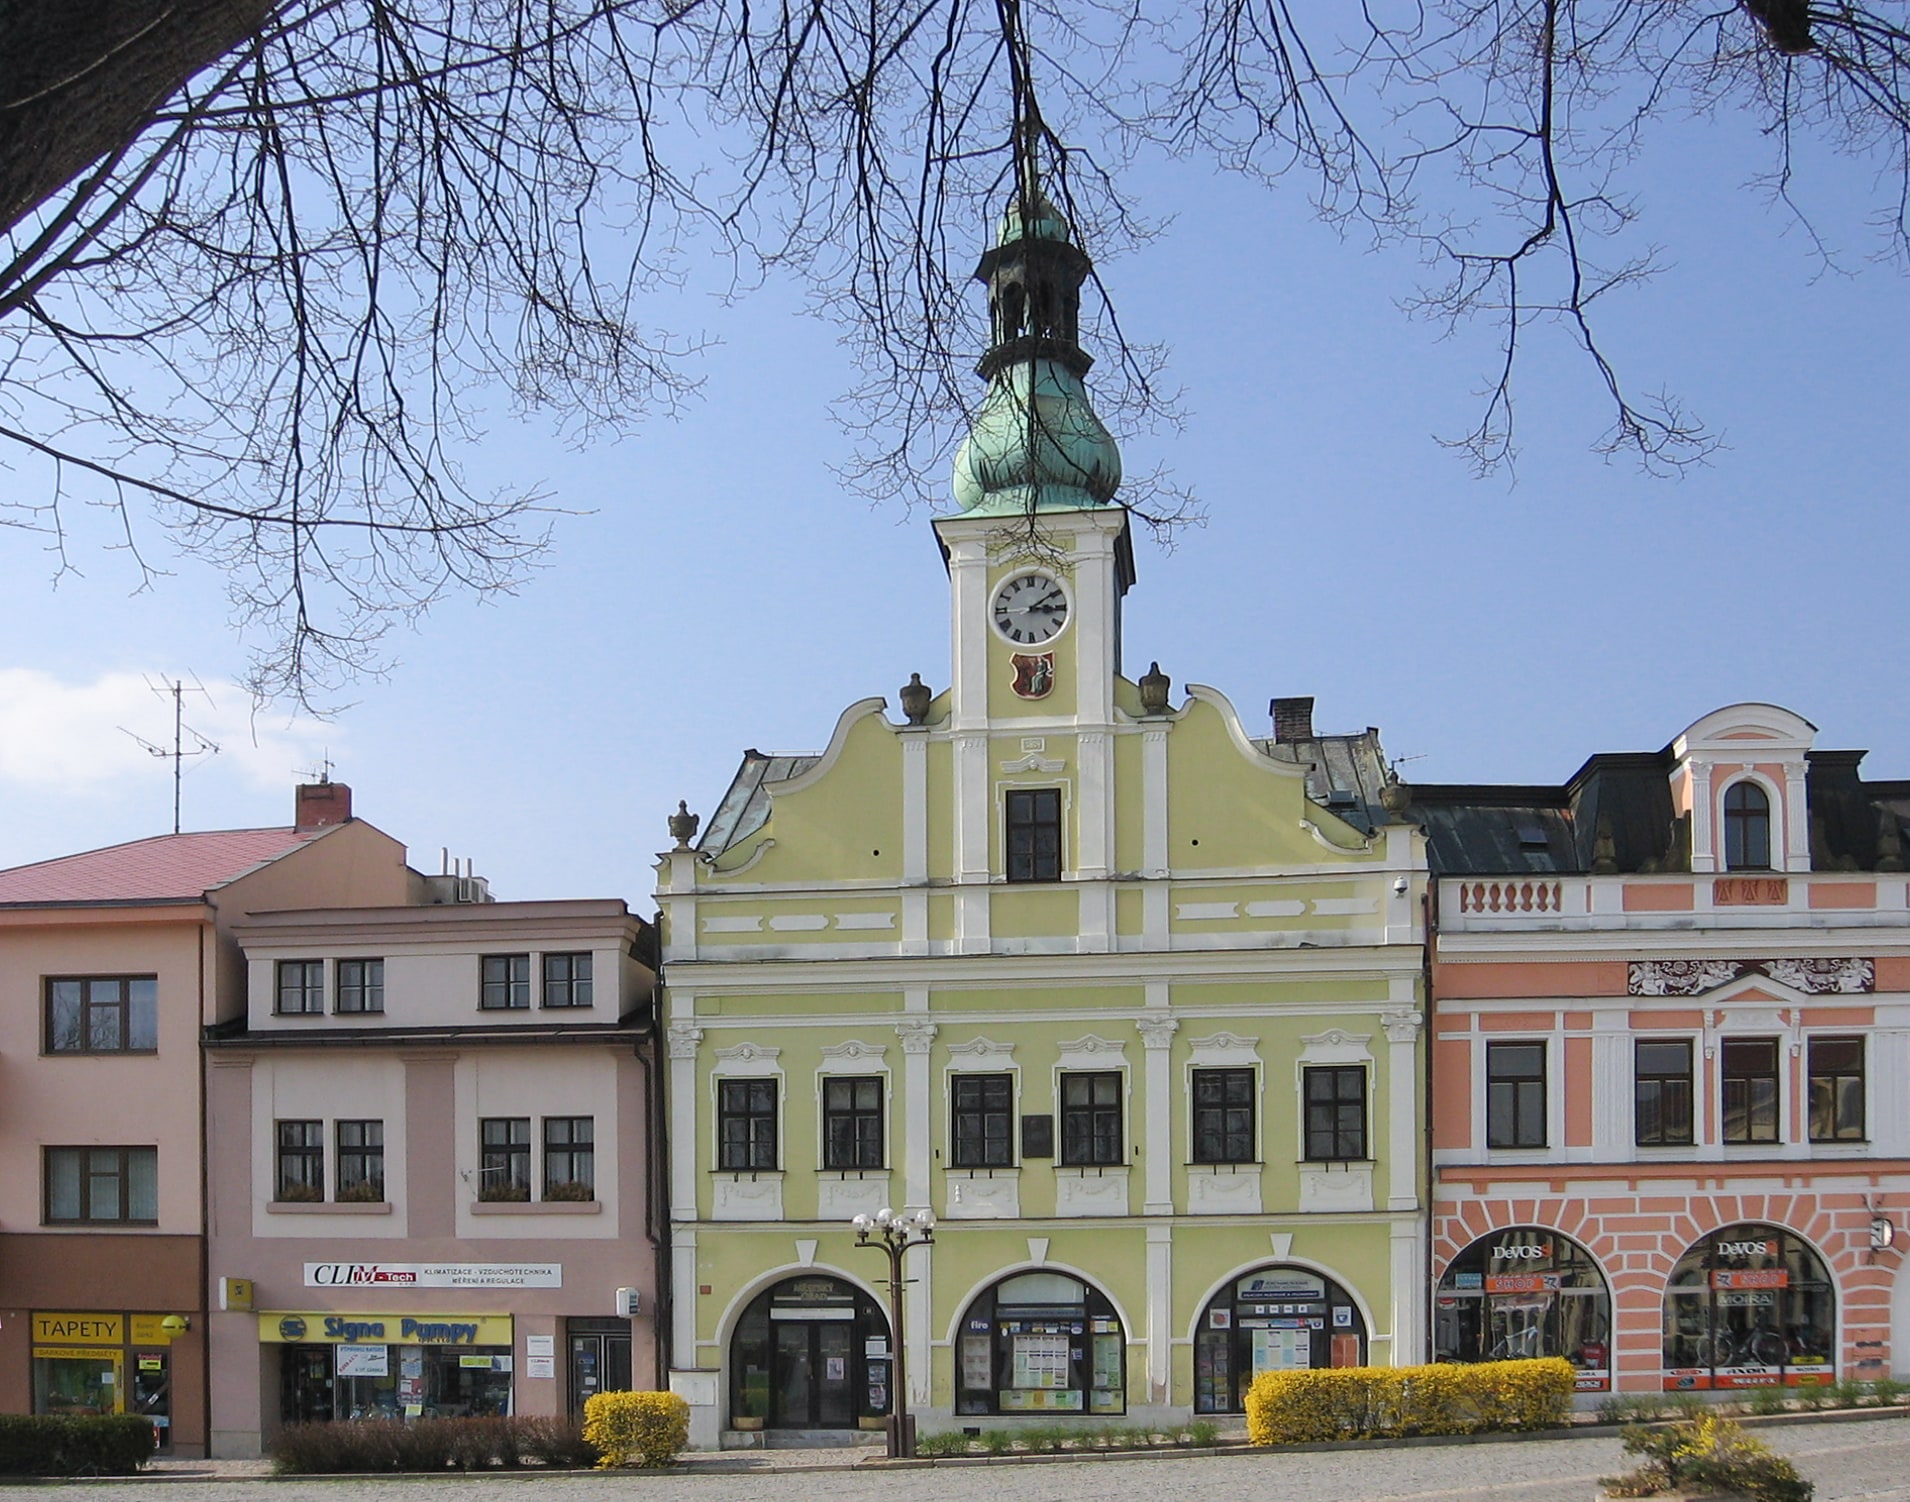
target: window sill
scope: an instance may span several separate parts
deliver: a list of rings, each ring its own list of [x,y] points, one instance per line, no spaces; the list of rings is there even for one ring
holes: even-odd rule
[[[719,1168],[709,1170],[713,1178],[730,1182],[740,1182],[767,1179],[781,1180],[785,1171],[778,1167],[742,1168]]]
[[[104,1058],[131,1057],[154,1057],[159,1052],[156,1047],[111,1049],[42,1049],[41,1058]]]
[[[1303,1158],[1294,1160],[1299,1167],[1327,1170],[1347,1170],[1372,1167],[1377,1160],[1369,1156],[1342,1158]],[[1502,1149],[1494,1151],[1514,1151]]]
[[[69,1221],[43,1223],[41,1229],[52,1233],[149,1233],[159,1230],[158,1221]]]
[[[1261,1172],[1266,1166],[1263,1160],[1255,1159],[1243,1160],[1191,1160],[1184,1165],[1190,1172],[1203,1172],[1212,1174],[1227,1172]]]
[[[503,1215],[596,1215],[602,1213],[602,1201],[477,1201],[470,1204],[470,1214],[478,1216]]]
[[[357,1201],[272,1201],[267,1204],[265,1213],[273,1215],[387,1215],[393,1214],[393,1205],[388,1201],[365,1202]]]
[[[836,1181],[852,1181],[875,1177],[887,1177],[891,1169],[884,1165],[871,1165],[847,1168],[826,1167],[818,1170],[818,1178]]]

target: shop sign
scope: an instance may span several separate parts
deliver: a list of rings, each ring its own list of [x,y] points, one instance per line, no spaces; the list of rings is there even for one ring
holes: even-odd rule
[[[116,1314],[84,1313],[36,1313],[32,1317],[32,1339],[35,1344],[54,1343],[69,1345],[120,1346],[125,1343],[123,1316]]]
[[[130,1316],[131,1343],[137,1345],[147,1345],[172,1344],[173,1334],[164,1328],[163,1320],[168,1316],[153,1314],[135,1314]]]
[[[1284,1299],[1324,1299],[1326,1292],[1325,1280],[1318,1275],[1293,1269],[1274,1269],[1253,1274],[1239,1280],[1236,1286],[1236,1298],[1243,1301],[1264,1301]]]
[[[304,1264],[304,1281],[306,1287],[441,1287],[470,1289],[561,1288],[561,1264],[442,1264],[329,1262]]]
[[[306,1343],[352,1345],[380,1345],[388,1343],[417,1346],[512,1345],[513,1325],[511,1316],[471,1316],[310,1313],[269,1312],[258,1315],[260,1340],[267,1343]]]
[[[1488,1275],[1483,1282],[1487,1293],[1530,1293],[1559,1291],[1563,1285],[1561,1275],[1554,1273],[1507,1275]]]
[[[1491,1255],[1494,1260],[1529,1261],[1549,1260],[1552,1255],[1552,1246],[1550,1241],[1536,1244],[1501,1244],[1493,1247]]]
[[[1713,1289],[1771,1289],[1788,1287],[1788,1269],[1779,1268],[1756,1270],[1732,1270],[1720,1269],[1712,1271],[1711,1282]]]

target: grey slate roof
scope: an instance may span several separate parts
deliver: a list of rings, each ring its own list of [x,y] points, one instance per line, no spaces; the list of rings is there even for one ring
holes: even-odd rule
[[[812,768],[820,758],[818,754],[767,754],[753,748],[746,751],[730,786],[702,832],[696,849],[717,856],[762,828],[770,815],[770,797],[764,785],[788,780]]]
[[[1306,795],[1367,835],[1389,819],[1381,808],[1379,794],[1385,783],[1385,757],[1376,727],[1368,727],[1364,732],[1345,735],[1313,735],[1288,740],[1255,739],[1255,748],[1271,758],[1307,766]]]

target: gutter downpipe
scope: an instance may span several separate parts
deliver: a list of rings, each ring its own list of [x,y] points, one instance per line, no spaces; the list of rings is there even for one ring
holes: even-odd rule
[[[1425,1019],[1422,1035],[1424,1042],[1422,1069],[1424,1101],[1424,1122],[1421,1139],[1425,1201],[1424,1282],[1427,1299],[1425,1309],[1424,1351],[1429,1362],[1435,1359],[1435,1344],[1437,1291],[1434,1280],[1434,1179],[1433,1140],[1434,974],[1433,957],[1438,931],[1437,876],[1429,871],[1424,910],[1425,941],[1422,947]]]

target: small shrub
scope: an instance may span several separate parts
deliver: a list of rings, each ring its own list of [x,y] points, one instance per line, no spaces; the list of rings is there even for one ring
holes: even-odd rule
[[[582,1423],[565,1415],[561,1417],[521,1417],[511,1420],[516,1432],[516,1442],[522,1458],[550,1468],[571,1468],[595,1466],[599,1452],[585,1439]]]
[[[1004,1428],[989,1428],[982,1434],[982,1441],[986,1452],[992,1455],[1003,1455],[1011,1453],[1014,1447],[1015,1435],[1011,1430]]]
[[[1886,1376],[1875,1379],[1869,1384],[1872,1401],[1879,1406],[1897,1406],[1905,1401],[1906,1392],[1910,1390],[1910,1386]]]
[[[1869,1384],[1853,1378],[1839,1378],[1826,1389],[1830,1405],[1837,1408],[1854,1408],[1867,1405],[1871,1398],[1871,1389]]]
[[[1728,1418],[1709,1414],[1656,1429],[1628,1429],[1622,1442],[1626,1454],[1643,1458],[1641,1464],[1623,1476],[1603,1479],[1602,1485],[1614,1497],[1643,1497],[1682,1489],[1744,1492],[1763,1502],[1810,1502],[1815,1487],[1799,1475],[1792,1463]]]
[[[1218,1440],[1219,1426],[1212,1420],[1197,1420],[1188,1425],[1188,1433],[1192,1443],[1196,1446],[1203,1447],[1212,1446]]]
[[[153,1428],[149,1420],[135,1415],[67,1416],[41,1415],[0,1415],[0,1476],[86,1476],[135,1474],[153,1452]]]
[[[591,1464],[597,1451],[584,1444],[580,1427],[570,1419],[511,1417],[471,1417],[465,1418],[402,1420],[361,1420],[287,1425],[274,1436],[267,1452],[281,1474],[358,1474],[403,1472],[474,1471],[520,1467],[527,1459],[552,1468]]]
[[[1246,1401],[1249,1440],[1258,1445],[1433,1434],[1454,1435],[1500,1430],[1531,1430],[1561,1426],[1569,1420],[1575,1388],[1575,1368],[1561,1357],[1472,1364],[1392,1368],[1337,1368],[1263,1373],[1252,1382]]]
[[[1761,1387],[1752,1390],[1747,1403],[1748,1411],[1755,1416],[1771,1416],[1789,1411],[1789,1402],[1784,1390],[1777,1387]]]
[[[599,1468],[630,1466],[659,1467],[672,1464],[688,1445],[689,1404],[678,1394],[666,1392],[599,1392],[585,1402],[584,1438],[600,1452]]]
[[[957,1430],[924,1435],[917,1438],[916,1455],[926,1458],[966,1455],[970,1443],[969,1437]]]

